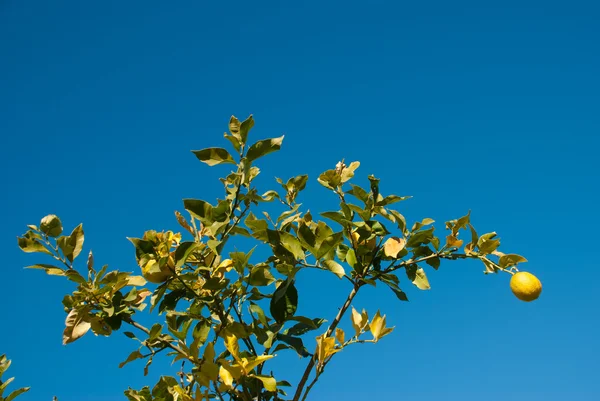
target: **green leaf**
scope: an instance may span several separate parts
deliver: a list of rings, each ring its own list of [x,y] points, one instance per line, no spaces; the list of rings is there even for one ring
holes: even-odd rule
[[[412,198],[411,196],[403,196],[403,197],[395,195],[389,195],[384,198],[380,201],[376,202],[377,207],[378,206],[385,206],[398,202],[406,200]]]
[[[30,390],[30,387],[23,387],[25,388],[20,388],[10,393],[5,399],[5,401],[12,401],[18,396]]]
[[[127,359],[119,364],[119,368],[122,368],[127,364],[133,361],[138,359],[142,359],[143,357],[139,350],[135,350],[137,351],[133,351],[127,358]]]
[[[79,284],[86,284],[87,282],[85,278],[75,270],[74,269],[70,269],[65,271],[64,272],[66,276],[69,280]]]
[[[364,203],[366,203],[369,197],[369,195],[364,189],[359,186],[353,184],[349,184],[351,185],[351,189],[345,192],[348,194],[355,196],[358,199],[362,201]]]
[[[279,231],[279,235],[282,246],[293,254],[296,259],[304,260],[305,256],[304,252],[300,243],[295,237],[288,233],[284,231]]]
[[[18,237],[18,245],[23,252],[30,253],[34,253],[38,252],[45,253],[52,256],[52,252],[47,249],[40,243],[36,240],[31,239],[23,237]]]
[[[268,266],[262,265],[264,266],[258,265],[253,267],[250,273],[248,280],[248,284],[255,286],[268,286],[276,280],[270,271]]]
[[[82,316],[76,309],[71,309],[71,311],[69,312],[65,321],[65,328],[63,332],[63,345],[73,342],[80,338],[90,329],[91,325],[88,321],[84,320],[85,315]]]
[[[286,330],[285,334],[292,336],[300,336],[310,331],[314,330],[319,329],[326,320],[321,318],[317,318],[311,319],[299,316],[291,318],[289,319],[299,321],[295,325]]]
[[[183,201],[185,209],[189,212],[196,218],[206,225],[209,225],[213,223],[213,216],[212,218],[213,206],[209,203],[203,200],[191,199],[184,199]]]
[[[213,147],[200,150],[192,151],[199,160],[205,163],[210,166],[221,164],[235,164],[235,161],[226,149],[218,147]]]
[[[68,237],[64,236],[58,238],[57,243],[66,258],[71,262],[79,255],[82,249],[84,241],[84,234],[82,224],[81,224],[76,227]]]
[[[253,375],[253,378],[254,377],[262,382],[265,389],[270,392],[273,392],[277,391],[277,386],[275,378],[274,378],[270,376],[258,375]]]
[[[491,233],[483,234],[479,239],[477,243],[478,248],[481,253],[488,254],[493,252],[497,249],[500,244],[500,240],[495,238],[497,234],[494,232]]]
[[[323,260],[323,265],[329,270],[338,276],[340,279],[344,277],[345,273],[343,266],[333,260],[325,260],[324,262]]]
[[[322,258],[326,256],[330,253],[342,242],[343,238],[343,233],[341,232],[332,234],[322,239],[323,234],[320,229],[317,236],[317,241],[315,245],[317,252],[314,256],[318,259]]]
[[[425,226],[433,224],[435,222],[433,219],[429,218],[425,218],[420,222],[416,222],[413,226],[411,231],[415,231],[420,229]]]
[[[354,269],[357,264],[357,260],[356,255],[354,249],[349,249],[346,255],[346,262]]]
[[[341,172],[340,179],[341,177],[341,182],[344,183],[350,180],[354,175],[355,170],[360,166],[360,162],[356,161],[350,163],[350,165],[344,167]]]
[[[403,215],[398,212],[399,211],[393,210],[389,210],[390,215],[394,218],[393,219],[392,221],[396,223],[399,229],[402,233],[404,233],[406,229],[406,221]]]
[[[64,270],[55,266],[46,264],[35,264],[37,265],[33,265],[25,267],[27,269],[41,269],[45,270],[48,275],[64,276],[65,274]]]
[[[298,238],[313,254],[317,251],[313,249],[316,243],[316,237],[313,231],[302,221],[299,225],[297,232]]]
[[[47,235],[51,237],[57,237],[62,233],[63,229],[61,221],[56,215],[51,214],[44,217],[41,221],[40,226],[40,230]]]
[[[416,265],[410,265],[405,268],[407,276],[413,283],[416,287],[422,290],[430,290],[430,285],[424,270]]]
[[[236,117],[232,115],[229,122],[229,128],[231,135],[240,140],[241,142],[240,129],[241,124],[240,122]]]
[[[499,259],[499,266],[503,268],[504,268],[517,265],[518,263],[522,263],[527,262],[527,259],[520,255],[516,254],[503,254]]]
[[[332,220],[342,225],[342,226],[346,226],[350,222],[342,213],[338,212],[330,211],[332,212],[324,212],[319,214],[325,218]]]
[[[294,189],[299,192],[305,189],[306,185],[308,181],[308,175],[300,175],[289,179],[284,187],[289,191],[290,189]]]
[[[429,244],[434,237],[433,233],[434,231],[434,227],[430,227],[429,229],[414,232],[409,238],[406,244],[407,247],[412,248],[424,244]]]
[[[285,343],[289,345],[302,357],[306,357],[310,355],[309,351],[305,347],[301,338],[295,337],[288,335],[280,333],[276,335],[276,339]]]
[[[275,200],[273,199],[278,199],[280,198],[279,194],[275,191],[274,190],[270,190],[266,192],[261,196],[264,201],[269,202]]]
[[[259,305],[252,303],[251,302],[250,308],[249,306],[250,311],[257,314],[259,322],[261,322],[265,328],[268,328],[269,326],[266,315],[265,314],[263,310]]]
[[[440,258],[438,257],[434,257],[436,258],[428,259],[427,258],[426,263],[432,267],[437,270],[439,268],[440,264]]]
[[[381,279],[393,292],[399,300],[404,301],[408,301],[407,295],[399,288],[397,284],[390,280],[385,279]]]
[[[247,141],[248,134],[254,125],[254,120],[252,115],[250,115],[246,120],[242,122],[239,128],[239,135],[241,139],[241,142],[245,144]]]
[[[186,262],[189,257],[193,252],[201,247],[201,245],[195,242],[189,241],[180,243],[178,247],[175,252],[175,260],[177,268],[182,267]]]
[[[296,313],[298,302],[298,293],[293,280],[289,279],[281,283],[274,293],[270,303],[270,310],[271,314],[277,323],[283,323]]]
[[[334,170],[327,170],[320,175],[317,180],[320,184],[329,189],[334,189],[338,187],[341,183],[341,178],[339,174]]]
[[[232,145],[237,152],[240,152],[241,150],[241,145],[239,139],[234,136],[225,134],[224,137],[228,140],[229,140]]]
[[[246,157],[248,161],[252,161],[264,156],[268,154],[279,150],[281,146],[284,136],[281,137],[262,140],[255,143],[249,148]]]

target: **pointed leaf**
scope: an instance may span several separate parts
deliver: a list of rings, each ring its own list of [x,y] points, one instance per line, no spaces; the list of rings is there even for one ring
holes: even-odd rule
[[[248,161],[252,161],[264,156],[268,154],[276,151],[280,149],[284,136],[281,137],[262,140],[255,143],[249,148],[246,157]]]
[[[345,273],[345,271],[343,267],[338,263],[332,260],[325,260],[324,262],[323,260],[323,265],[329,270],[338,276],[340,279],[344,277]]]
[[[197,158],[201,161],[205,163],[210,166],[221,164],[235,164],[235,161],[226,149],[218,147],[208,148],[196,151],[192,151]]]

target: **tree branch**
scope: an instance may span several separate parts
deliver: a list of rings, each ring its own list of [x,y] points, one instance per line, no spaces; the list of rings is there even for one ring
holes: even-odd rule
[[[346,300],[333,321],[327,330],[325,336],[329,337],[335,329],[340,322],[345,313],[351,304],[352,301],[356,295],[362,284],[355,283],[353,288]],[[299,401],[303,390],[315,364],[315,362],[317,357],[316,352],[310,360],[305,370],[296,390],[294,397],[292,401]]]

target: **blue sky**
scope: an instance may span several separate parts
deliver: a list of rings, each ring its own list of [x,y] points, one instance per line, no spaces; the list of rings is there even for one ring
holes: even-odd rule
[[[14,238],[46,214],[57,213],[69,229],[83,221],[86,234],[86,252],[92,246],[98,263],[129,271],[137,269],[128,236],[138,236],[148,229],[177,229],[172,210],[182,209],[181,198],[214,199],[222,194],[217,178],[229,170],[205,167],[188,151],[221,144],[230,114],[256,117],[253,139],[286,135],[282,152],[262,159],[261,187],[271,189],[270,179],[308,173],[311,179],[302,201],[312,211],[325,211],[333,202],[315,178],[342,158],[361,161],[359,184],[371,173],[382,179],[382,192],[415,196],[399,208],[411,223],[428,216],[442,223],[472,210],[473,222],[480,232],[497,231],[502,239],[502,250],[524,254],[530,261],[522,267],[541,278],[545,290],[537,303],[521,303],[510,294],[508,275],[484,276],[478,263],[446,263],[428,275],[433,289],[423,293],[404,280],[411,303],[399,303],[386,288],[368,289],[353,304],[373,312],[380,307],[397,330],[377,345],[351,348],[338,355],[315,390],[313,400],[402,399],[406,401],[459,400],[598,400],[600,393],[596,372],[600,355],[598,313],[597,201],[599,176],[600,91],[599,6],[591,1],[391,2],[205,2],[109,1],[99,2],[3,0],[0,4],[0,151],[3,288],[1,295],[0,351],[12,358],[15,384],[33,386],[20,400],[98,401],[123,399],[123,389],[155,383],[160,364],[144,379],[140,363],[116,368],[135,345],[119,333],[111,338],[86,337],[66,347],[60,344],[65,315],[59,302],[71,286],[59,279],[21,268],[40,259],[19,252]],[[301,314],[333,317],[348,289],[334,277],[306,274],[299,284]],[[297,382],[303,362],[281,355],[283,378]]]

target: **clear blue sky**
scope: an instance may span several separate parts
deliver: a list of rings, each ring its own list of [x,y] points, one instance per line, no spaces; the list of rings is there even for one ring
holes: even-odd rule
[[[101,401],[120,400],[127,385],[154,384],[160,364],[144,379],[139,362],[118,370],[117,365],[136,345],[120,334],[108,339],[89,336],[66,347],[60,344],[65,314],[59,301],[72,287],[60,279],[21,269],[39,259],[19,252],[14,238],[45,214],[57,213],[69,229],[84,221],[87,248],[93,247],[97,262],[124,270],[136,269],[129,236],[139,236],[147,229],[177,229],[172,210],[182,209],[181,197],[213,199],[222,194],[216,178],[229,170],[204,167],[188,150],[221,145],[229,116],[255,115],[254,140],[286,134],[282,152],[263,159],[262,189],[274,175],[286,178],[306,171],[312,177],[302,202],[314,212],[330,204],[315,177],[341,159],[362,161],[359,183],[371,172],[381,178],[383,192],[415,196],[400,208],[411,222],[429,216],[441,223],[472,210],[473,222],[480,232],[498,231],[504,250],[523,254],[531,261],[522,267],[540,276],[545,288],[539,301],[529,304],[518,302],[509,291],[509,275],[485,276],[477,263],[447,263],[429,276],[433,289],[422,293],[404,280],[411,303],[399,303],[386,288],[370,289],[355,300],[355,307],[384,311],[396,331],[376,346],[358,346],[339,355],[314,391],[314,399],[433,401],[442,400],[599,400],[600,392],[597,376],[600,330],[598,322],[598,201],[600,130],[600,9],[594,1],[266,2],[51,1],[4,0],[0,2],[0,137],[2,290],[0,294],[0,351],[12,358],[15,384],[33,386],[20,400]],[[332,275],[319,284],[307,273],[300,284],[301,313],[332,317],[348,289]],[[285,378],[297,382],[300,371],[292,366],[282,368]],[[282,356],[282,361],[297,362],[296,356]]]

